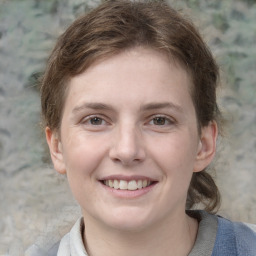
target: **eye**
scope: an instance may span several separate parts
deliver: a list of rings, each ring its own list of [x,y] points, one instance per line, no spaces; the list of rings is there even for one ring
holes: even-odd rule
[[[105,122],[104,121],[102,118],[98,117],[93,117],[88,120],[91,125],[101,125]]]
[[[152,118],[154,119],[152,120],[154,125],[165,125],[167,120],[166,119],[165,117],[154,117],[156,118]]]
[[[87,117],[82,120],[82,124],[84,125],[91,126],[102,126],[107,125],[107,123],[104,119],[104,118],[97,116],[89,116]]]
[[[149,123],[150,125],[163,126],[170,125],[174,123],[174,121],[169,118],[168,118],[164,116],[155,116]]]

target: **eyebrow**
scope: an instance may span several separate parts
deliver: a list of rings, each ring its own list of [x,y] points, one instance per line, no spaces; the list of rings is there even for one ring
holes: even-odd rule
[[[109,106],[111,105],[108,105],[101,103],[85,103],[80,106],[75,107],[72,111],[72,113],[76,113],[89,108],[89,109],[100,110],[113,110],[113,107]]]
[[[150,103],[143,106],[141,108],[142,111],[145,111],[158,109],[169,108],[173,109],[178,112],[182,112],[183,111],[182,107],[173,103],[169,102],[165,102],[163,103]]]
[[[142,106],[141,106],[140,110],[143,111],[147,111],[154,110],[158,109],[169,108],[173,109],[178,112],[182,112],[182,107],[173,103],[167,102],[163,103],[149,103]],[[102,110],[110,110],[114,111],[114,108],[111,106],[107,104],[99,103],[85,103],[80,106],[75,107],[72,111],[74,114],[81,111],[85,109]]]

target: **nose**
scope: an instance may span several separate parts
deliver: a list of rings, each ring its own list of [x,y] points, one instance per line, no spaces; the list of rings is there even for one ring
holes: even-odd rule
[[[118,162],[126,166],[133,165],[137,163],[141,162],[145,159],[146,153],[145,155],[145,150],[143,145],[143,141],[141,133],[135,126],[130,126],[132,127],[121,127],[117,128],[115,135],[113,137],[113,144],[109,152],[109,156],[113,161]]]

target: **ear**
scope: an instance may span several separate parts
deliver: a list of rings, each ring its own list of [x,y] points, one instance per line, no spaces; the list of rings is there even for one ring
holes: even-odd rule
[[[53,131],[48,127],[47,126],[45,130],[46,138],[49,148],[51,157],[55,170],[61,174],[65,174],[66,172],[62,149],[62,144],[60,139],[58,133]]]
[[[201,129],[201,134],[199,143],[198,148],[194,169],[194,172],[199,172],[206,168],[212,161],[215,155],[216,151],[216,142],[218,133],[218,129],[217,125],[215,121],[210,121],[209,124]]]

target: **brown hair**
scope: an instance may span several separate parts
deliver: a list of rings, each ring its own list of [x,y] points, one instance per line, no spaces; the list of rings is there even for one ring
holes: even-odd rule
[[[43,123],[52,130],[58,130],[60,127],[65,98],[68,88],[69,79],[83,72],[95,61],[118,53],[126,49],[138,46],[144,46],[163,51],[174,60],[178,61],[189,72],[194,85],[191,93],[197,116],[199,131],[201,127],[208,125],[211,120],[219,121],[220,115],[216,101],[216,88],[218,84],[219,76],[218,68],[211,53],[193,24],[163,1],[144,1],[112,0],[104,2],[92,11],[76,20],[59,39],[48,61],[47,67],[41,82],[41,100]],[[203,203],[206,210],[211,211],[218,207],[220,200],[219,191],[212,177],[207,171],[203,171],[193,174],[187,197],[187,209],[191,209],[196,203]]]

